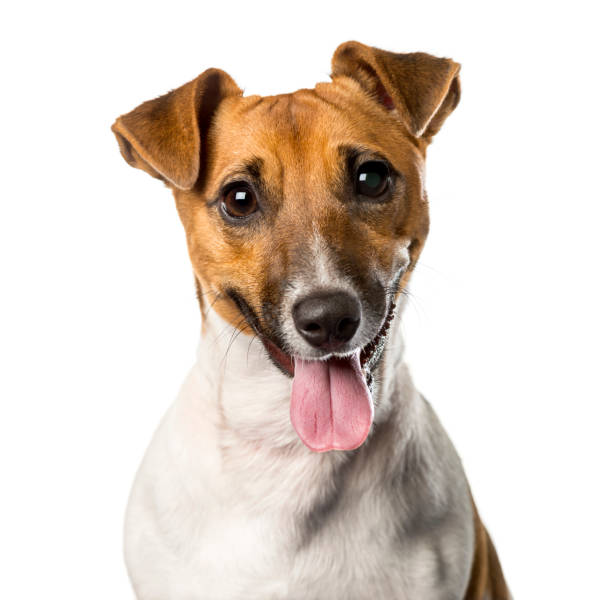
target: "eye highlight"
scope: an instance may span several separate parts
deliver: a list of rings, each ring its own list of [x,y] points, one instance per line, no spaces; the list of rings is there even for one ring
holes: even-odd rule
[[[386,192],[389,186],[390,174],[388,165],[382,161],[368,161],[359,166],[356,174],[355,185],[357,194],[372,198],[380,197]]]
[[[259,207],[256,196],[248,184],[244,183],[239,183],[229,188],[223,195],[220,205],[222,214],[230,220],[239,220],[248,218],[253,214],[258,211]]]

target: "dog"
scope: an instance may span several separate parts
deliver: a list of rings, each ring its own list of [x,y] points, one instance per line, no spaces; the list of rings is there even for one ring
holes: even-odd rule
[[[125,559],[135,593],[139,600],[326,599],[506,600],[510,596],[494,546],[479,517],[459,457],[427,401],[416,391],[402,358],[403,344],[396,317],[407,305],[406,288],[427,237],[429,222],[424,178],[426,149],[460,99],[459,64],[424,53],[397,54],[349,41],[339,46],[333,55],[331,81],[288,94],[245,97],[229,74],[210,68],[190,82],[119,117],[112,127],[125,161],[164,182],[172,190],[186,236],[202,317],[202,333],[196,363],[154,436],[134,482],[125,520]]]

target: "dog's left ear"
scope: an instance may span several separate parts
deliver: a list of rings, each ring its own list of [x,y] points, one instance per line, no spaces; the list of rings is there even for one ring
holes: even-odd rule
[[[208,69],[192,81],[158,98],[145,102],[129,113],[119,117],[111,127],[119,143],[121,154],[131,166],[138,168],[183,190],[191,189],[198,179],[202,162],[201,149],[205,141],[207,129],[216,110],[226,97],[241,95],[242,91],[228,74],[218,69]]]
[[[459,64],[449,59],[435,57],[425,53],[415,53],[401,54],[389,52],[351,41],[340,45],[335,52],[332,61],[332,78],[343,75],[356,79],[368,93],[389,110],[396,110],[412,135],[428,140],[438,132],[446,118],[456,107],[460,99]]]

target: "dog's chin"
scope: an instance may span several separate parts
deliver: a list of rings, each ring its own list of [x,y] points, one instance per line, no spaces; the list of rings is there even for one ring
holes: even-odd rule
[[[371,386],[372,374],[378,365],[383,353],[391,322],[394,318],[395,304],[391,302],[386,318],[375,337],[364,346],[351,352],[337,353],[331,353],[314,360],[328,360],[332,358],[337,361],[349,361],[358,350],[360,365],[369,387]],[[295,360],[306,358],[296,354],[287,353],[268,337],[260,333],[259,336],[271,361],[281,372],[289,377],[293,377],[295,372]],[[307,360],[313,360],[309,356]]]

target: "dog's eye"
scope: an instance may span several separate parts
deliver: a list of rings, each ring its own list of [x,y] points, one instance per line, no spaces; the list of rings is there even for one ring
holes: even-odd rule
[[[243,184],[234,187],[230,189],[224,194],[221,205],[222,211],[228,216],[233,219],[243,219],[250,216],[258,210],[258,205],[256,197],[254,193],[248,186]]]
[[[358,194],[372,198],[379,197],[387,191],[390,176],[389,169],[386,163],[381,161],[367,161],[358,168],[356,179],[356,190]]]

